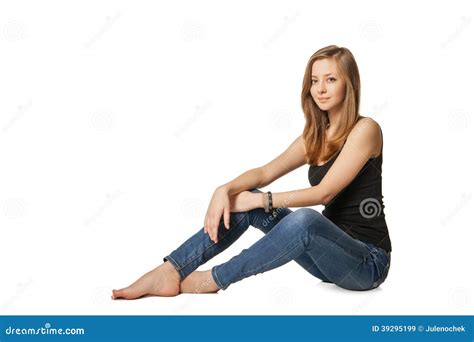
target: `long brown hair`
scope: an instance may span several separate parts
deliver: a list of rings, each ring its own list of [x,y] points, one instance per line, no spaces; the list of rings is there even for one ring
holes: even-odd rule
[[[301,102],[306,121],[303,133],[306,150],[306,160],[308,164],[315,165],[320,161],[325,161],[340,149],[350,132],[350,131],[361,117],[359,113],[360,93],[360,78],[358,68],[354,56],[347,48],[334,45],[330,45],[315,52],[310,58],[307,64],[302,85]],[[333,138],[326,141],[325,130],[329,122],[328,113],[320,109],[314,101],[310,93],[311,85],[311,76],[313,63],[318,59],[333,58],[336,62],[338,72],[345,82],[345,97],[342,106],[342,115],[337,129]],[[324,152],[324,146],[328,147]]]

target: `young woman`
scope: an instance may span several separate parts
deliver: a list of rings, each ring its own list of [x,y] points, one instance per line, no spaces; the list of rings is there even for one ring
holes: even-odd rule
[[[385,220],[382,190],[382,134],[380,126],[372,118],[359,116],[360,88],[359,71],[353,55],[347,48],[332,45],[319,50],[310,57],[305,71],[302,90],[302,107],[306,121],[303,133],[279,156],[264,166],[250,170],[216,189],[210,202],[202,228],[179,247],[163,259],[164,263],[144,275],[129,287],[112,291],[112,298],[136,299],[145,295],[174,296],[180,293],[211,293],[226,289],[229,285],[250,276],[272,270],[293,260],[318,279],[351,290],[368,290],[376,288],[386,279],[390,265],[391,242]],[[266,234],[253,245],[228,261],[205,271],[194,271],[200,266],[227,248],[245,232],[251,224]],[[308,175],[311,187],[287,192],[274,193],[257,190],[304,164],[310,164]],[[321,213],[309,207],[321,204],[326,206]],[[294,212],[288,207],[300,207]]]

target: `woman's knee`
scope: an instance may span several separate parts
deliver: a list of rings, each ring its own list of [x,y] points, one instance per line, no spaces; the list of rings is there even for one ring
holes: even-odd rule
[[[307,207],[303,207],[298,209],[295,211],[295,214],[298,213],[298,215],[303,216],[313,216],[319,214],[319,212],[311,208]]]
[[[304,208],[300,208],[293,212],[292,217],[301,227],[308,228],[312,226],[312,224],[319,220],[323,217],[321,213],[316,210],[306,207],[302,207]]]

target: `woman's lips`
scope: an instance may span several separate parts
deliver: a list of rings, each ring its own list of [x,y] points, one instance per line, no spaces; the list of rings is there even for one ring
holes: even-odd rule
[[[319,102],[320,101],[324,101],[330,98],[328,97],[323,97],[325,98],[318,97]]]

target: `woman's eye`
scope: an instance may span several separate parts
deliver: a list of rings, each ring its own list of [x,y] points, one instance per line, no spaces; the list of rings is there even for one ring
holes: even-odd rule
[[[328,81],[333,82],[336,80],[334,77],[330,77],[329,79],[328,77]],[[315,84],[317,81],[318,80],[313,80],[312,79],[311,84]]]

